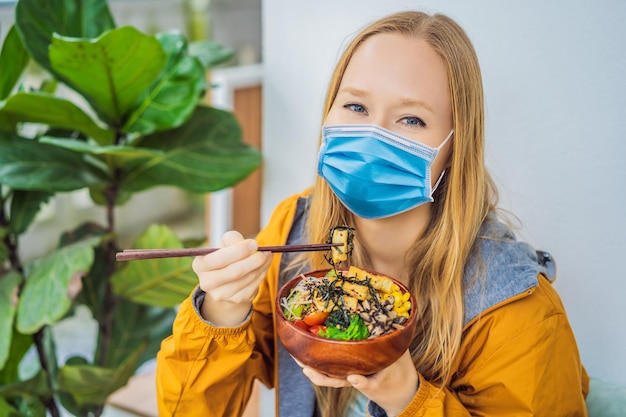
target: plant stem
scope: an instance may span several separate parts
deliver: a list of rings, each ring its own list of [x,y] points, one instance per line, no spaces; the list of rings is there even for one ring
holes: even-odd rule
[[[104,300],[104,316],[99,324],[100,337],[99,352],[99,365],[106,366],[108,353],[113,331],[113,322],[115,307],[117,301],[110,282],[110,279],[115,271],[115,265],[116,239],[111,239],[107,241],[104,249],[105,253],[106,282]],[[111,185],[104,193],[106,200],[106,229],[108,234],[113,234],[115,229],[115,214],[114,210],[116,205],[118,193],[118,185],[117,180],[119,173],[115,172],[114,179]]]
[[[40,363],[41,366],[45,374],[48,387],[53,391],[54,383],[50,367],[47,361],[47,356],[45,352],[44,343],[43,339],[44,335],[45,328],[41,328],[38,332],[34,334],[34,339]],[[41,398],[45,406],[49,411],[52,417],[59,417],[60,413],[57,405],[52,396],[48,398]]]
[[[8,259],[11,267],[17,271],[23,276],[23,268],[20,261],[18,253],[18,244],[17,239],[14,233],[9,232],[5,236],[3,240],[8,252]],[[9,222],[7,214],[5,208],[6,202],[2,194],[2,190],[0,190],[0,227],[4,228],[9,226]]]
[[[115,307],[117,301],[111,285],[110,280],[115,270],[115,265],[116,239],[111,239],[106,242],[104,249],[105,265],[106,270],[105,275],[106,278],[104,300],[104,313],[102,319],[99,323],[99,345],[98,364],[103,367],[107,366],[107,359],[113,332],[113,323]],[[106,200],[106,230],[108,234],[113,234],[115,227],[115,215],[114,210],[116,205],[118,192],[117,179],[120,174],[116,171],[114,177],[115,178],[112,184],[104,193]],[[95,417],[100,417],[104,410],[104,403],[93,411]]]

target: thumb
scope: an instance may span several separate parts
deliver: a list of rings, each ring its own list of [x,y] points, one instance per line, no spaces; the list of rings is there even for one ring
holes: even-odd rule
[[[346,377],[347,381],[352,385],[352,387],[360,391],[365,395],[369,397],[367,392],[369,387],[371,389],[368,378],[362,375],[353,374]]]

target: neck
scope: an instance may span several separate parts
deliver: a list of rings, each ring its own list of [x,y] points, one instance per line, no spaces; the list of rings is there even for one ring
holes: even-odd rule
[[[428,224],[431,214],[431,203],[421,205],[414,209],[392,217],[380,219],[365,219],[355,218],[357,240],[367,251],[371,263],[371,267],[374,271],[386,274],[406,284],[409,277],[406,261],[406,253],[423,234]]]

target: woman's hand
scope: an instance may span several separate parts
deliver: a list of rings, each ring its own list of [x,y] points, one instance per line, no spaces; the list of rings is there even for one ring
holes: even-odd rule
[[[332,387],[336,388],[340,387],[351,386],[358,390],[385,410],[388,416],[395,416],[401,413],[411,402],[417,391],[419,378],[408,349],[395,363],[375,374],[369,376],[357,375],[350,375],[345,379],[340,379],[327,376],[299,363],[303,368],[303,372],[315,385]]]
[[[206,294],[201,310],[202,316],[207,320],[219,326],[230,327],[236,326],[242,323],[250,310],[252,302],[271,262],[272,254],[268,252],[259,252],[257,242],[251,239],[244,239],[240,233],[230,230],[223,235],[221,249],[207,255],[196,257],[192,264],[193,271],[197,274],[200,287]]]

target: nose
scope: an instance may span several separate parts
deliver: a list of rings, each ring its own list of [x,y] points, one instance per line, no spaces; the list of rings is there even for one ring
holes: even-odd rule
[[[375,115],[370,114],[370,121],[371,123],[389,130],[393,130],[393,123],[387,115],[383,114],[373,114]]]

